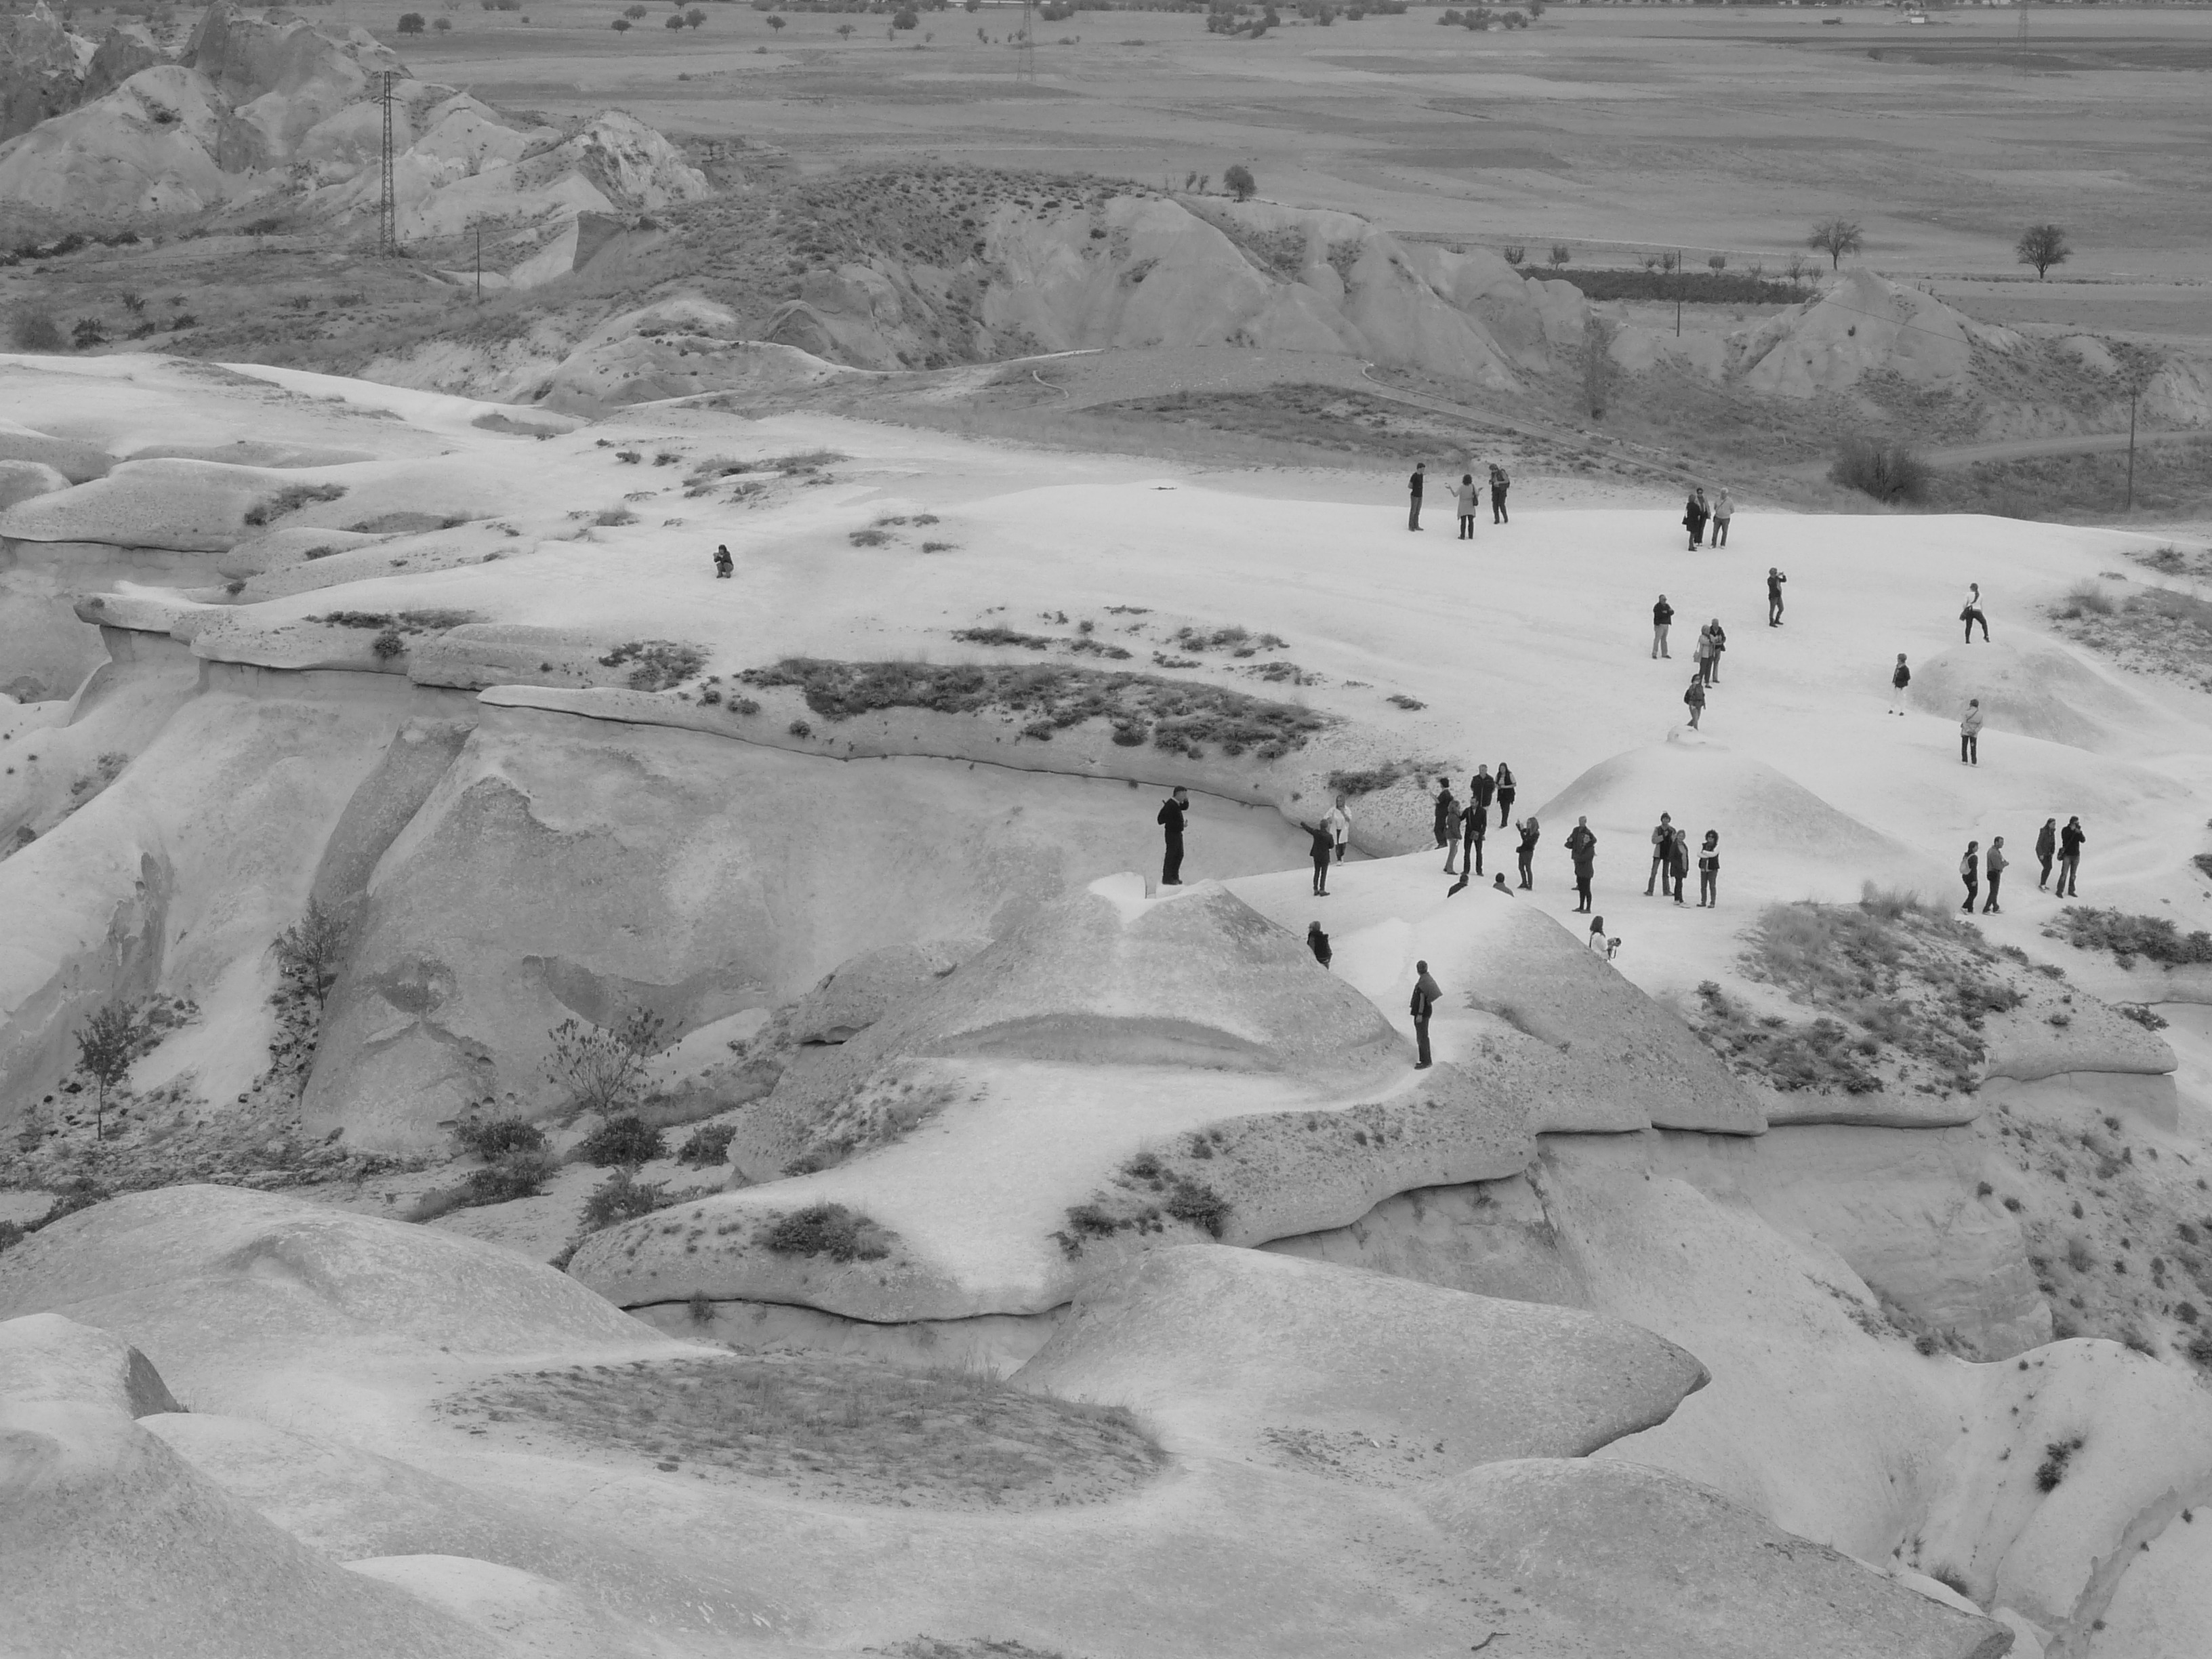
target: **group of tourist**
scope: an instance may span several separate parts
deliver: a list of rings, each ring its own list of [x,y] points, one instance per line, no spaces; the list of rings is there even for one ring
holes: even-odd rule
[[[1458,526],[1458,539],[1473,539],[1484,487],[1477,483],[1471,464],[1456,485],[1452,486]],[[1493,524],[1508,524],[1507,498],[1511,480],[1504,467],[1495,462],[1487,465],[1487,487]],[[1417,532],[1423,529],[1419,520],[1424,504],[1426,478],[1426,463],[1419,461],[1409,478],[1409,530]]]
[[[1735,503],[1724,488],[1710,502],[1704,487],[1698,486],[1692,490],[1686,501],[1682,522],[1688,533],[1688,550],[1698,550],[1703,545],[1709,523],[1711,533],[1711,544],[1717,549],[1727,545]]]
[[[2047,818],[2038,836],[2034,848],[2039,866],[2039,891],[2048,891],[2055,862],[2057,872],[2057,896],[2077,896],[2079,860],[2087,838],[2077,815],[2070,817],[2062,830],[2055,817]],[[1958,869],[1966,890],[1960,910],[1972,914],[1978,902],[1981,914],[1999,913],[2002,878],[2009,863],[2002,835],[1992,837],[1985,851],[1978,840],[1970,840]],[[1980,895],[1985,879],[1986,900]]]

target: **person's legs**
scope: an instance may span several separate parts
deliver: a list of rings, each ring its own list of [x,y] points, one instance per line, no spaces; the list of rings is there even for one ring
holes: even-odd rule
[[[1984,641],[1988,642],[1989,634],[1985,614],[1978,609],[1974,611],[1973,619],[1980,627]]]
[[[1960,740],[1960,753],[1961,764],[1968,763],[1969,748],[1972,739],[1965,733],[1961,733]]]
[[[1511,803],[1510,799],[1501,797],[1498,802],[1500,816],[1498,827],[1501,829],[1507,827]]]
[[[1978,896],[1978,884],[1977,879],[1971,876],[1963,876],[1962,879],[1966,890],[1966,897],[1960,908],[1964,911],[1971,913],[1976,907]]]
[[[1725,519],[1717,519],[1714,522],[1713,544],[1717,549],[1726,545],[1729,526],[1729,520]]]
[[[1665,650],[1667,641],[1668,628],[1666,624],[1655,624],[1651,654],[1653,660],[1668,653]]]
[[[1166,846],[1163,868],[1162,885],[1173,886],[1180,884],[1180,869],[1182,858],[1182,846],[1178,840],[1169,842]]]
[[[2047,890],[2051,872],[2052,858],[2048,854],[2039,854],[2039,890]]]
[[[1586,872],[1577,871],[1575,884],[1578,902],[1577,908],[1577,913],[1588,913],[1591,908],[1590,878]]]
[[[2000,911],[1999,893],[2002,871],[1992,871],[1989,875],[1987,897],[1983,908],[1983,915]]]
[[[1417,1066],[1426,1068],[1432,1063],[1429,1036],[1429,1016],[1416,1016],[1413,1022],[1418,1050]]]
[[[1664,861],[1663,855],[1654,854],[1647,880],[1646,896],[1653,896],[1662,876]]]
[[[1422,504],[1420,496],[1413,496],[1410,498],[1408,529],[1417,531],[1420,528],[1419,517]]]
[[[1709,908],[1717,904],[1717,876],[1715,872],[1701,870],[1699,873],[1700,890],[1699,908]]]
[[[2061,896],[2078,896],[2078,855],[2063,859],[2060,861],[2060,878],[2057,892]]]
[[[1971,734],[1966,739],[1969,764],[1978,765],[1978,734]]]
[[[1501,492],[1497,501],[1497,510],[1498,520],[1502,523],[1510,523],[1510,518],[1505,495]]]
[[[1690,708],[1689,728],[1692,730],[1699,730],[1699,721],[1703,706],[1692,704]]]
[[[1529,854],[1522,853],[1518,857],[1520,888],[1533,890],[1533,877],[1532,857]]]
[[[1673,899],[1677,905],[1684,904],[1684,884],[1686,878],[1681,872],[1676,872],[1672,875]]]
[[[1970,610],[1961,617],[1964,626],[1964,642],[1971,644],[1972,637],[1972,617]]]
[[[1471,836],[1467,840],[1462,862],[1463,872],[1477,876],[1484,875],[1483,862],[1484,842],[1481,838]]]

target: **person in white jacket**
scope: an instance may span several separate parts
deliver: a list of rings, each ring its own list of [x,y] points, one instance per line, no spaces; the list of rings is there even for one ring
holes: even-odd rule
[[[1346,797],[1340,793],[1335,796],[1334,805],[1322,821],[1334,842],[1337,862],[1341,863],[1347,859],[1351,822],[1346,807]]]
[[[1981,592],[1978,583],[1972,584],[1966,596],[1960,616],[1965,633],[1965,642],[1972,643],[1975,624],[1979,623],[1984,642],[1989,642],[1989,633]]]

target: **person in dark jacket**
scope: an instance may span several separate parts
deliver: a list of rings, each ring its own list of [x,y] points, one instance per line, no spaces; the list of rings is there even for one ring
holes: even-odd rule
[[[1497,783],[1486,765],[1479,765],[1477,772],[1470,780],[1469,793],[1469,805],[1486,816],[1495,797]]]
[[[1717,831],[1707,830],[1697,860],[1700,886],[1699,908],[1717,908],[1717,882],[1720,867]]]
[[[1309,947],[1317,963],[1326,969],[1330,966],[1333,953],[1328,934],[1323,930],[1316,919],[1310,922],[1306,938]]]
[[[1467,878],[1483,875],[1483,858],[1487,824],[1486,810],[1471,800],[1462,813],[1461,834],[1462,842],[1462,874]]]
[[[1651,654],[1654,659],[1670,657],[1671,653],[1668,647],[1669,629],[1674,611],[1662,592],[1655,603],[1652,612],[1654,632]]]
[[[1706,630],[1710,635],[1711,646],[1706,678],[1709,685],[1717,684],[1719,663],[1727,646],[1725,631],[1717,616],[1709,623]]]
[[[1325,820],[1319,824],[1300,822],[1300,827],[1308,832],[1311,839],[1310,852],[1313,866],[1313,896],[1328,896],[1327,881],[1330,866],[1334,857],[1335,843],[1331,828]]]
[[[1510,486],[1510,478],[1502,466],[1494,463],[1488,468],[1491,500],[1493,514],[1493,525],[1510,522],[1507,509],[1507,497]]]
[[[1540,828],[1537,819],[1533,815],[1517,827],[1520,836],[1517,851],[1521,889],[1533,890],[1533,865],[1535,850],[1540,838]]]
[[[2055,817],[2048,818],[2039,833],[2035,844],[2035,853],[2039,863],[2039,890],[2047,890],[2052,866],[2057,846],[2057,828]]]
[[[1682,522],[1688,533],[1688,550],[1698,550],[1702,545],[1705,526],[1709,517],[1709,511],[1702,488],[1692,489],[1686,501]]]
[[[2008,863],[2003,852],[2003,836],[1998,836],[1992,838],[1984,857],[1987,893],[1982,913],[1985,915],[2000,912],[1999,894],[2002,876]]]
[[[1447,851],[1446,874],[1454,872],[1459,829],[1459,814],[1457,803],[1450,790],[1448,780],[1440,780],[1434,804],[1433,830],[1435,844]]]
[[[1464,474],[1455,491],[1458,527],[1458,539],[1474,539],[1477,515],[1480,490],[1473,479],[1471,471]]]
[[[1500,816],[1498,827],[1505,828],[1510,821],[1510,815],[1516,794],[1517,786],[1509,766],[1501,761],[1496,772],[1496,799]]]
[[[1597,839],[1588,825],[1586,817],[1578,817],[1576,828],[1568,834],[1565,844],[1571,856],[1577,898],[1577,913],[1589,913],[1592,908],[1591,887],[1594,876],[1595,851]]]
[[[1891,678],[1893,688],[1893,700],[1889,712],[1900,717],[1905,717],[1907,691],[1911,678],[1905,653],[1899,653],[1897,657]]]
[[[1962,911],[1971,913],[1975,909],[1978,896],[1980,877],[1979,841],[1971,839],[1959,866],[1959,872],[1966,889],[1966,896],[1961,907]]]
[[[732,557],[726,544],[717,546],[714,559],[716,579],[728,579],[732,575],[733,568]]]
[[[1689,729],[1698,730],[1702,712],[1707,702],[1702,673],[1692,678],[1683,696],[1683,702],[1690,709]]]
[[[2080,824],[2078,816],[2071,817],[2059,834],[2059,879],[2056,893],[2061,896],[2078,896],[2077,882],[2081,850],[2087,838]]]
[[[1668,862],[1668,874],[1671,882],[1673,900],[1679,906],[1684,903],[1684,885],[1691,863],[1687,832],[1678,826],[1674,833]]]
[[[1164,853],[1162,879],[1162,886],[1180,886],[1180,873],[1183,854],[1183,836],[1184,820],[1188,810],[1188,796],[1186,787],[1176,787],[1169,800],[1163,804],[1155,821],[1164,829]]]
[[[1419,519],[1423,501],[1425,474],[1425,462],[1418,462],[1409,478],[1409,530],[1420,531]]]
[[[1417,981],[1411,997],[1409,1011],[1413,1017],[1418,1048],[1417,1068],[1427,1068],[1431,1063],[1428,1024],[1435,1006],[1441,998],[1441,988],[1430,975],[1425,960],[1417,963]]]
[[[1670,813],[1662,812],[1649,837],[1651,852],[1650,864],[1647,881],[1646,896],[1652,896],[1666,869],[1671,849],[1674,832]]]
[[[1783,626],[1782,619],[1784,608],[1782,589],[1789,578],[1776,567],[1770,567],[1766,580],[1769,613],[1768,624],[1771,628]]]

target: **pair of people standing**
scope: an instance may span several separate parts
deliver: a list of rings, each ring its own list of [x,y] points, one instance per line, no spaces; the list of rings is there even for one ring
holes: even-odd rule
[[[1693,488],[1686,501],[1682,522],[1688,533],[1688,550],[1698,550],[1703,545],[1708,524],[1711,526],[1713,547],[1725,546],[1733,511],[1733,501],[1725,489],[1710,503],[1703,486]]]
[[[2057,827],[2056,818],[2048,818],[2039,835],[2035,848],[2040,867],[2039,890],[2045,890],[2050,880],[2055,855],[2059,871],[2057,896],[2076,896],[2081,850],[2087,839],[2077,816],[2070,817],[2063,830]]]
[[[1683,887],[1691,863],[1687,833],[1672,823],[1671,815],[1663,812],[1648,837],[1652,852],[1645,895],[1671,896],[1677,905],[1684,903]],[[1707,904],[1709,886],[1717,885],[1718,866],[1717,832],[1707,832],[1705,851],[1711,860],[1710,874],[1700,858],[1700,907]]]
[[[1313,864],[1313,896],[1328,896],[1327,883],[1331,862],[1342,863],[1348,856],[1351,823],[1345,794],[1336,795],[1334,805],[1318,823],[1299,823],[1311,837],[1310,850]]]
[[[1966,891],[1961,909],[1968,914],[1975,911],[1981,873],[1986,871],[1988,897],[1981,908],[1984,915],[2000,911],[1999,896],[2002,877],[2009,862],[2003,852],[2003,836],[1993,836],[1986,853],[1981,853],[1979,841],[1970,841],[1960,866],[1960,872]]]

